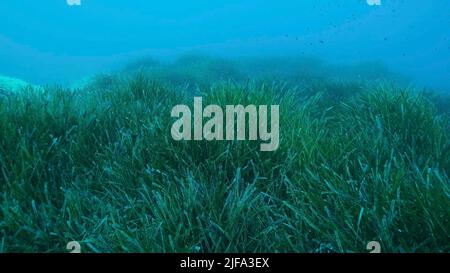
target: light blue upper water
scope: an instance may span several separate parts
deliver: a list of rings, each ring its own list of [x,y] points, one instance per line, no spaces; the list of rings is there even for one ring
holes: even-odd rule
[[[232,57],[268,55],[312,55],[334,63],[351,63],[365,61],[381,61],[390,68],[409,76],[421,85],[450,90],[450,0],[381,0],[381,6],[369,6],[366,0],[195,0],[190,1],[106,0],[81,0],[81,6],[69,6],[65,0],[40,1],[20,0],[2,0],[0,4],[0,74],[21,78],[36,83],[66,83],[89,74],[107,70],[128,59],[143,55],[169,58],[183,52],[196,51]]]

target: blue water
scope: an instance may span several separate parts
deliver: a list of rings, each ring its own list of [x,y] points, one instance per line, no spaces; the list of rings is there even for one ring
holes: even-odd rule
[[[81,6],[69,6],[65,0],[40,1],[20,0],[2,0],[0,4],[0,74],[23,79],[35,83],[69,83],[87,75],[112,69],[129,59],[145,55],[169,59],[181,53],[195,51],[228,57],[255,56],[305,55],[318,57],[332,63],[355,63],[365,61],[380,61],[390,68],[409,76],[419,85],[450,91],[450,0],[381,0],[381,6],[369,6],[365,0],[227,0],[159,1],[137,0],[81,0]]]

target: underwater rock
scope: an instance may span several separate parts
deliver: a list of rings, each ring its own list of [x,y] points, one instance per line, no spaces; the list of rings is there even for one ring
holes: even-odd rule
[[[0,75],[0,94],[3,93],[14,93],[18,92],[27,87],[36,87],[31,84],[27,82],[20,79],[9,77],[2,75]]]

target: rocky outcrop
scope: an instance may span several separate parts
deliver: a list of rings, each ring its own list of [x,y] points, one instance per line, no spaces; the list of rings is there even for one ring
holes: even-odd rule
[[[36,87],[31,84],[27,82],[20,79],[8,77],[3,75],[0,75],[0,94],[5,93],[13,93],[18,92],[24,88],[31,86],[32,87]]]

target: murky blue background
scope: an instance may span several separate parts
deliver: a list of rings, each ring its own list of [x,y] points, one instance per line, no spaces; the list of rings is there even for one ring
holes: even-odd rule
[[[172,1],[124,0],[81,0],[81,6],[68,6],[65,0],[2,0],[0,4],[0,74],[21,78],[34,83],[68,83],[86,75],[114,68],[127,60],[142,55],[170,58],[184,52],[195,51],[237,58],[241,56],[280,55],[312,55],[334,63],[351,63],[365,61],[381,61],[390,68],[410,76],[420,85],[450,90],[450,0],[381,0],[382,6],[369,6],[365,0],[213,0]]]

